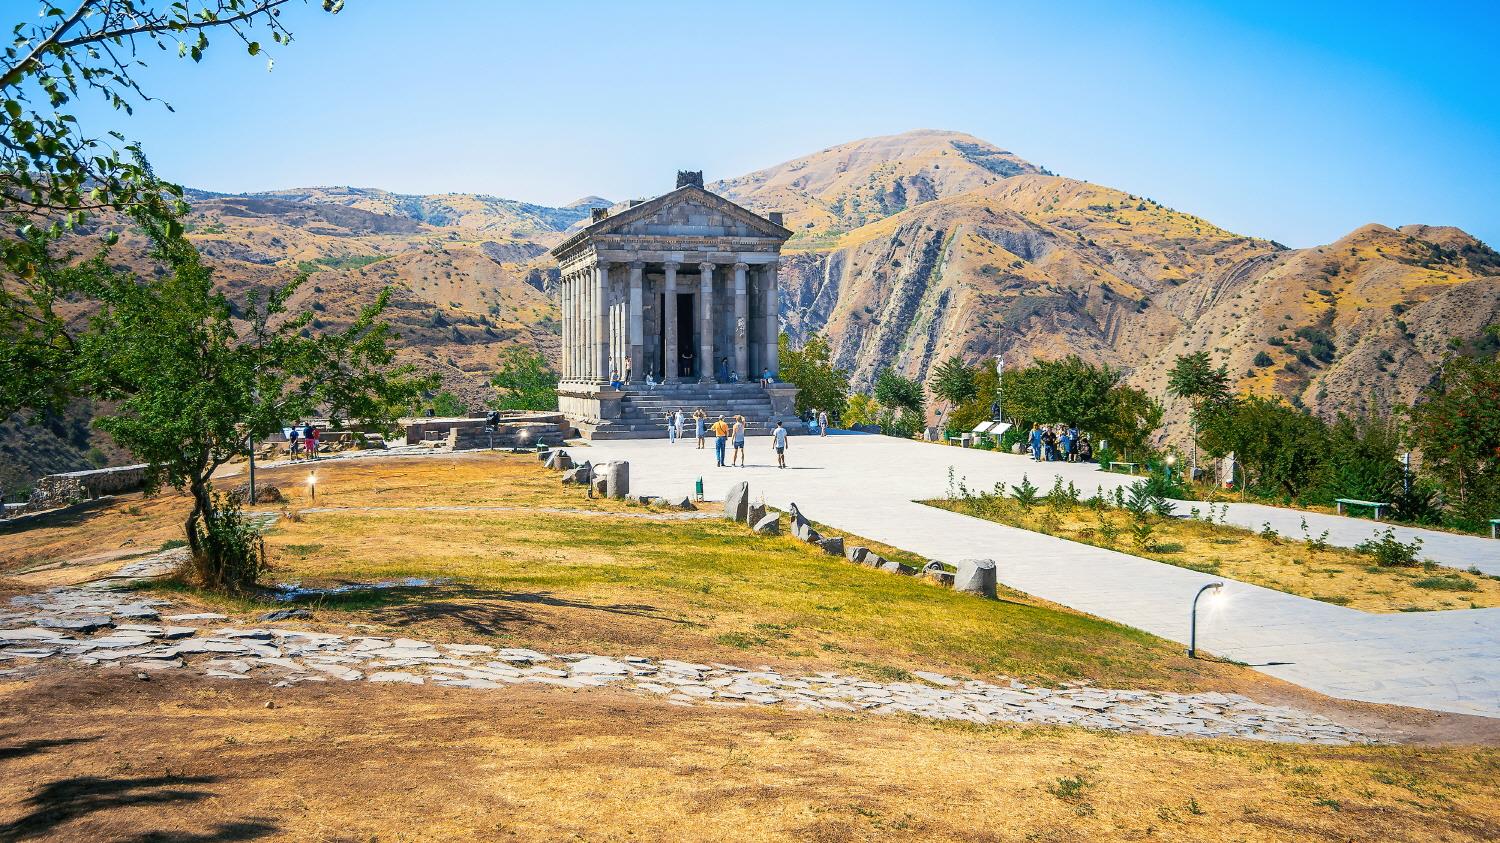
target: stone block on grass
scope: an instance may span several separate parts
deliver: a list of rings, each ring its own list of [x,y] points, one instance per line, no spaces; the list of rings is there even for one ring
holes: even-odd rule
[[[749,510],[749,482],[742,481],[732,485],[726,494],[724,505],[724,512],[727,519],[741,523],[747,523]]]
[[[819,540],[818,544],[824,552],[830,555],[839,556],[844,555],[844,550],[845,546],[843,537],[830,537]]]
[[[752,530],[757,534],[764,535],[779,535],[780,531],[779,524],[779,516],[773,513],[763,516],[753,524]]]
[[[863,564],[868,553],[868,549],[862,546],[854,545],[850,545],[845,547],[844,554],[848,560],[857,564]]]
[[[976,595],[990,599],[997,599],[997,567],[995,561],[990,559],[963,559],[956,564],[957,572],[954,576],[953,585],[955,590]]]

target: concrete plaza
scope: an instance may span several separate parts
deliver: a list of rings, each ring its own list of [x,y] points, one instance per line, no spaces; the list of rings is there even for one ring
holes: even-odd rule
[[[795,501],[811,517],[834,528],[940,560],[987,556],[998,561],[1000,580],[1012,588],[1179,642],[1188,641],[1188,605],[1199,587],[1218,578],[1122,553],[1001,525],[914,503],[946,494],[950,468],[974,490],[1018,483],[1024,473],[1044,492],[1059,475],[1087,493],[1133,482],[1133,478],[1099,471],[1095,466],[1032,462],[1030,458],[867,435],[846,434],[792,439],[786,471],[777,469],[768,437],[749,439],[749,468],[715,468],[712,446],[698,451],[690,439],[673,444],[661,439],[600,442],[573,450],[577,460],[629,459],[632,492],[682,496],[702,476],[706,497],[720,499],[733,482],[749,480],[752,496],[780,509]],[[1229,580],[1220,607],[1200,616],[1198,646],[1211,653],[1248,663],[1266,673],[1339,698],[1500,717],[1500,662],[1494,650],[1500,639],[1500,608],[1376,615]],[[1227,521],[1258,529],[1266,522],[1285,536],[1300,537],[1303,517],[1314,536],[1328,529],[1330,542],[1350,547],[1378,528],[1370,521],[1248,504],[1231,504]],[[1423,554],[1443,564],[1500,573],[1500,541],[1399,527],[1398,534],[1423,538]]]

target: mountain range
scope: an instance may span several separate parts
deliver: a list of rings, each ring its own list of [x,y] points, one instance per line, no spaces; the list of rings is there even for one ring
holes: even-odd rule
[[[1489,342],[1483,329],[1500,321],[1500,254],[1458,228],[1422,225],[1366,225],[1327,245],[1299,250],[1229,231],[1154,199],[1058,175],[978,138],[956,132],[923,130],[847,143],[710,185],[709,189],[758,212],[781,211],[793,232],[782,265],[782,320],[793,342],[824,332],[857,388],[867,389],[885,365],[921,380],[933,365],[954,353],[973,361],[1003,352],[1008,366],[1071,353],[1123,369],[1130,381],[1169,404],[1167,437],[1182,436],[1181,417],[1165,394],[1165,373],[1177,355],[1203,350],[1228,367],[1242,391],[1278,394],[1321,415],[1409,404],[1453,348]],[[189,234],[234,291],[311,275],[292,305],[314,308],[320,321],[338,325],[387,285],[394,290],[390,315],[402,336],[402,359],[443,375],[449,389],[476,408],[491,396],[487,380],[503,350],[520,343],[557,357],[560,325],[554,296],[557,272],[546,252],[610,201],[592,195],[558,208],[475,194],[403,195],[369,188],[313,187],[244,195],[190,191]],[[14,419],[0,433],[0,478],[80,466],[80,449],[59,446],[47,465],[22,465]]]

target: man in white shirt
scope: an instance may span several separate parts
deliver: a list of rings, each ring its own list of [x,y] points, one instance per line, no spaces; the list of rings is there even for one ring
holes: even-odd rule
[[[785,453],[787,445],[787,432],[779,419],[773,432],[773,443],[777,458],[779,468],[785,468]]]
[[[679,440],[682,438],[685,419],[682,409],[678,407],[673,418],[673,423],[675,427],[676,435],[676,439]]]

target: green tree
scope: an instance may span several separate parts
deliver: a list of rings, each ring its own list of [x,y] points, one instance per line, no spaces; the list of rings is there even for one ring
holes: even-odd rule
[[[1199,422],[1202,409],[1206,406],[1222,402],[1230,397],[1230,379],[1225,365],[1215,369],[1212,365],[1208,352],[1201,351],[1190,354],[1178,356],[1168,376],[1168,393],[1188,401],[1190,405],[1190,420],[1192,427],[1191,475],[1196,478]],[[1256,365],[1269,365],[1271,361],[1262,351],[1257,358]],[[1265,363],[1259,362],[1262,357],[1267,358]]]
[[[893,410],[901,410],[912,417],[920,419],[924,417],[925,396],[921,385],[913,379],[904,377],[888,367],[878,373],[875,384],[875,398],[883,407]]]
[[[381,425],[390,422],[387,408],[412,402],[429,383],[394,365],[388,326],[377,320],[390,295],[385,290],[342,331],[317,334],[307,328],[313,314],[289,315],[285,306],[304,278],[264,295],[252,293],[236,308],[213,287],[212,272],[183,237],[164,203],[140,204],[130,212],[151,243],[150,255],[162,271],[145,279],[114,266],[107,246],[83,262],[54,254],[53,234],[37,229],[23,242],[28,263],[36,268],[43,289],[67,292],[69,300],[86,302],[94,311],[89,320],[52,324],[73,350],[63,372],[69,393],[98,401],[105,409],[95,423],[148,466],[148,488],[168,485],[188,491],[194,504],[183,527],[199,573],[207,586],[234,590],[247,586],[259,567],[233,554],[245,551],[234,505],[213,497],[210,477],[233,456],[244,452],[247,437],[258,440],[280,427],[284,420],[325,412],[338,424],[348,418]]]
[[[849,386],[848,372],[833,365],[831,348],[825,338],[818,334],[810,335],[801,349],[792,349],[786,333],[779,335],[779,378],[798,387],[796,410],[800,415],[814,409],[828,412],[831,424],[839,424],[841,414],[845,408]]]
[[[1457,520],[1465,527],[1476,528],[1500,514],[1500,358],[1480,359],[1454,355],[1445,360],[1437,378],[1423,391],[1411,412],[1411,436],[1422,452],[1423,471],[1438,479]]]
[[[982,422],[992,420],[999,387],[999,377],[992,360],[980,361],[975,369],[974,378],[974,395],[956,407],[948,416],[946,427],[951,430],[959,432],[971,430]]]
[[[1139,389],[1120,384],[1111,388],[1107,393],[1105,411],[1100,417],[1092,422],[1099,437],[1112,445],[1117,451],[1134,455],[1140,455],[1147,451],[1151,437],[1161,424],[1163,413],[1161,405]]]
[[[941,363],[932,371],[932,392],[935,397],[955,407],[975,398],[977,394],[975,382],[976,371],[964,363],[960,355],[954,355]]]
[[[1403,469],[1398,460],[1401,443],[1401,431],[1394,418],[1377,415],[1350,417],[1341,414],[1329,430],[1328,484],[1323,496],[1327,503],[1338,497],[1349,497],[1375,501],[1394,501],[1403,488]]]
[[[881,408],[874,398],[866,394],[860,393],[855,393],[848,396],[845,408],[841,416],[841,422],[847,426],[877,424]]]
[[[431,401],[431,406],[434,416],[446,418],[460,418],[468,416],[468,409],[466,404],[450,391],[444,390],[437,393]]]
[[[559,375],[550,368],[542,354],[530,348],[516,347],[506,351],[501,359],[499,369],[492,379],[492,383],[500,392],[500,397],[492,404],[496,409],[515,410],[552,410],[558,408],[556,388],[559,382]]]
[[[1201,428],[1205,449],[1218,457],[1232,451],[1247,474],[1248,485],[1280,493],[1294,499],[1326,481],[1326,461],[1329,448],[1328,430],[1322,421],[1277,399],[1251,396],[1241,399],[1232,399],[1206,407]]]

